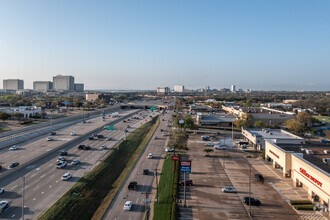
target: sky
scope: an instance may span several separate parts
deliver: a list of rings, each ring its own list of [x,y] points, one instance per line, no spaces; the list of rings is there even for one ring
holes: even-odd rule
[[[0,0],[0,79],[23,79],[25,87],[32,89],[33,81],[52,81],[52,77],[59,74],[74,76],[76,82],[85,83],[85,89],[154,89],[165,86],[172,87],[180,83],[190,89],[204,88],[209,85],[212,89],[229,88],[231,84],[235,84],[237,88],[259,90],[330,90],[330,0],[309,1],[303,0],[139,0],[89,0]]]

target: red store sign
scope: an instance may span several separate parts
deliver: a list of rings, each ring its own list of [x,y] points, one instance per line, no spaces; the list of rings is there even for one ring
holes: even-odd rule
[[[269,150],[269,152],[279,159],[279,156],[271,150]]]
[[[191,166],[191,161],[180,161],[180,166],[189,166],[187,167]]]
[[[322,187],[322,182],[320,182],[320,181],[316,179],[308,173],[307,172],[305,169],[301,168],[298,170],[305,176],[319,186]]]

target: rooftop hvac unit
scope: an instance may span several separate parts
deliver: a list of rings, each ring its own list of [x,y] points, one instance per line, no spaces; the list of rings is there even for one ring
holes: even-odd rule
[[[301,148],[302,153],[303,152],[306,152],[307,149],[305,148]]]
[[[310,155],[313,155],[313,151],[311,150],[306,150],[306,153]]]
[[[323,150],[324,154],[328,154],[328,150]]]
[[[323,159],[323,163],[328,164],[330,162],[330,158],[323,158],[322,161]]]

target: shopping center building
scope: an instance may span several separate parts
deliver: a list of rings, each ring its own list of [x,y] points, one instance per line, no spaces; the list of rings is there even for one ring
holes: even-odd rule
[[[320,208],[324,211],[328,211],[330,207],[330,166],[329,168],[330,160],[330,147],[325,145],[321,146],[309,145],[277,144],[271,139],[265,139],[265,160],[273,162],[273,167],[281,172],[284,177],[292,179],[294,186],[303,188],[307,191],[309,199],[313,202],[320,204]]]

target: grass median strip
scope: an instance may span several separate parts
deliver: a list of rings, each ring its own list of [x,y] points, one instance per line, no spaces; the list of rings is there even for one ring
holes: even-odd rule
[[[65,219],[79,220],[95,218],[96,219],[95,213],[98,209],[98,215],[101,216],[103,215],[98,206],[106,204],[107,205],[103,210],[104,212],[110,203],[114,196],[113,190],[119,188],[123,178],[127,175],[148,142],[157,126],[158,121],[157,117],[145,124],[129,135],[128,135],[126,140],[121,142],[120,144],[109,156],[90,172],[84,176],[66,193],[41,216],[39,218],[40,220]],[[112,194],[112,198],[108,196]]]
[[[175,173],[173,172],[174,168],[174,163],[171,159],[171,155],[167,155],[162,168],[161,175],[158,187],[159,193],[159,202],[154,202],[154,214],[153,219],[158,220],[166,220],[175,219],[176,211],[176,198],[178,187],[178,182],[177,184],[178,177],[178,173],[179,163],[177,161],[177,168]]]

